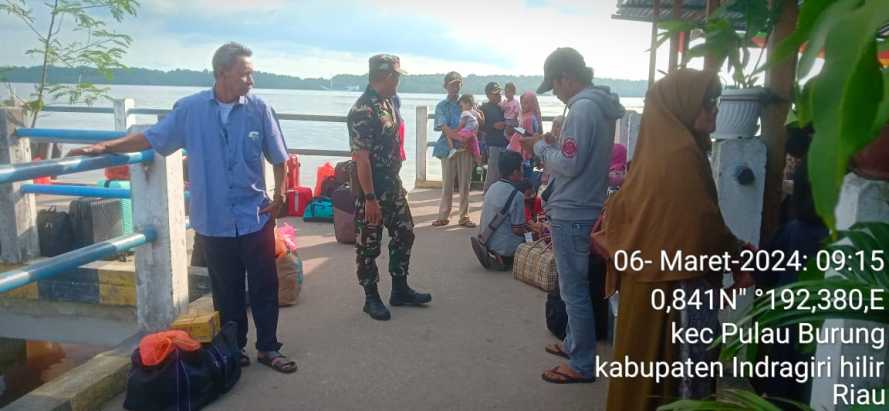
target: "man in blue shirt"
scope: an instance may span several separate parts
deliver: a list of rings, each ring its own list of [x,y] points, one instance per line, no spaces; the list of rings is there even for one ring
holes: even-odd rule
[[[454,185],[456,181],[460,192],[459,219],[459,225],[471,228],[476,226],[469,218],[469,194],[471,175],[474,165],[473,155],[454,139],[453,144],[458,151],[451,156],[445,153],[441,156],[434,152],[442,160],[442,195],[440,202],[438,218],[433,222],[432,226],[444,226],[449,224],[449,217],[452,209]],[[444,87],[447,92],[447,97],[437,104],[435,111],[435,120],[434,129],[442,133],[437,144],[441,145],[443,141],[449,138],[453,140],[456,136],[460,122],[461,108],[457,101],[463,82],[462,76],[458,73],[453,71],[446,74],[444,81]]]
[[[214,88],[177,100],[171,113],[143,133],[138,133],[72,151],[70,155],[93,155],[107,153],[140,151],[152,148],[164,156],[183,148],[188,151],[189,159],[191,225],[203,241],[215,306],[223,323],[234,321],[238,324],[238,343],[242,349],[240,361],[243,367],[250,362],[244,350],[247,340],[245,273],[249,284],[250,301],[257,334],[257,361],[284,373],[291,373],[297,370],[296,363],[279,352],[281,346],[276,337],[278,317],[278,283],[276,270],[274,229],[276,216],[284,203],[283,192],[287,152],[281,131],[272,108],[261,99],[249,93],[253,85],[251,51],[238,43],[229,43],[220,47],[213,56]],[[271,200],[266,194],[263,157],[274,165],[275,191]]]

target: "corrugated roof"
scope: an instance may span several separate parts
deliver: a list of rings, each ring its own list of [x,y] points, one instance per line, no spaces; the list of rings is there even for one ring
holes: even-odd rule
[[[647,22],[653,21],[654,12],[653,8],[654,0],[618,0],[617,5],[617,12],[611,17],[614,19]],[[684,0],[682,6],[679,19],[685,21],[703,21],[706,17],[706,0]],[[659,8],[658,21],[672,20],[672,0],[661,0]],[[740,29],[745,28],[740,14],[735,13],[737,18],[735,25]]]

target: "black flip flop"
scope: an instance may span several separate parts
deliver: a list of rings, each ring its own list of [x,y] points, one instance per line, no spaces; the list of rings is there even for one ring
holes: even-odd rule
[[[246,350],[241,349],[239,359],[239,365],[242,367],[246,367],[250,365],[251,363],[249,356],[247,354]]]

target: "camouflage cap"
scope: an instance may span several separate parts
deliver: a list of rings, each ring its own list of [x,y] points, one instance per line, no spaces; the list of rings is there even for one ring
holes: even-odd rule
[[[398,56],[387,54],[380,54],[372,56],[369,60],[369,71],[372,73],[383,71],[396,72],[403,75],[408,74],[400,66],[400,60]]]

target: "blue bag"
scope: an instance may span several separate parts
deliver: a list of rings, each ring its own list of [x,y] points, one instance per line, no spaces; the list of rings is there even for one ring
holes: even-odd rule
[[[447,139],[442,135],[436,142],[433,147],[433,156],[440,159],[444,159],[448,157],[450,150],[448,146]]]
[[[327,197],[315,197],[306,207],[303,217],[305,222],[333,222],[333,217],[334,213],[332,200]]]

